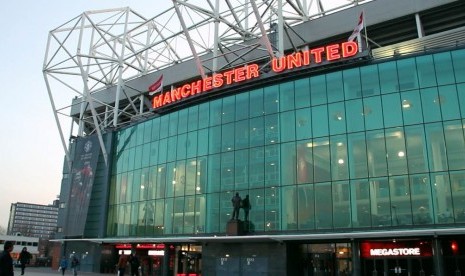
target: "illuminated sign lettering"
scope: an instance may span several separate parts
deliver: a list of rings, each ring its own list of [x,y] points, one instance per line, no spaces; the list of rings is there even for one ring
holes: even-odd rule
[[[370,249],[370,256],[419,256],[421,255],[420,248],[391,248],[387,249],[386,248],[382,249]]]
[[[185,99],[229,85],[257,78],[260,76],[259,68],[258,64],[249,64],[222,72],[213,74],[202,79],[187,83],[181,86],[162,93],[153,97],[152,102],[152,107],[156,109],[164,106],[173,104]],[[358,44],[352,41],[338,44],[333,44],[325,46],[294,53],[280,57],[272,59],[271,66],[273,72],[280,73],[289,70],[306,66],[323,64],[323,61],[331,62],[355,56],[358,52]]]

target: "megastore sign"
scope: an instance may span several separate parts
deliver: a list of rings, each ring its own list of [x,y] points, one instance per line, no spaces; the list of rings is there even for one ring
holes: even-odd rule
[[[174,104],[197,95],[234,84],[239,83],[260,77],[259,65],[255,63],[251,63],[225,71],[206,76],[205,78],[186,83],[179,87],[173,88],[169,91],[163,92],[153,97],[152,104],[153,109],[157,109],[165,106]],[[271,64],[272,71],[276,73],[282,73],[289,70],[311,66],[315,66],[339,61],[356,56],[359,51],[358,43],[350,41],[315,48],[293,53],[285,56],[273,58]]]

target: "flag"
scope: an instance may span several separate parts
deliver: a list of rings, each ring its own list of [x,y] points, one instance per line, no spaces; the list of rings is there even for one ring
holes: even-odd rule
[[[150,95],[152,95],[156,93],[157,92],[161,91],[163,87],[163,75],[161,75],[154,83],[149,86],[148,90],[150,91],[149,94]]]
[[[362,11],[359,18],[358,23],[357,25],[348,39],[348,41],[354,41],[360,35],[362,30],[363,30],[364,26],[364,15],[363,11]]]

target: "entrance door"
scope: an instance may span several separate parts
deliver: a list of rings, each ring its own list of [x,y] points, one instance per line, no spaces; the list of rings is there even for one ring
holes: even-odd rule
[[[432,258],[386,258],[384,259],[363,259],[362,271],[362,275],[367,276],[376,276],[387,275],[391,276],[412,275],[434,275],[433,263]]]

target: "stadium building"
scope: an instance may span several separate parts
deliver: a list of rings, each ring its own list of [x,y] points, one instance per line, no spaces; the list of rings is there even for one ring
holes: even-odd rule
[[[112,272],[119,255],[134,252],[141,257],[144,275],[450,275],[465,270],[465,0],[417,0],[331,1],[280,0],[194,1],[173,0],[173,7],[151,18],[146,18],[128,8],[86,12],[50,32],[43,71],[65,154],[57,236],[63,255],[76,254],[81,258],[81,270]],[[231,199],[237,193],[250,198],[251,208],[248,222],[244,218],[244,209],[240,210],[239,220],[231,220],[233,210]]]

